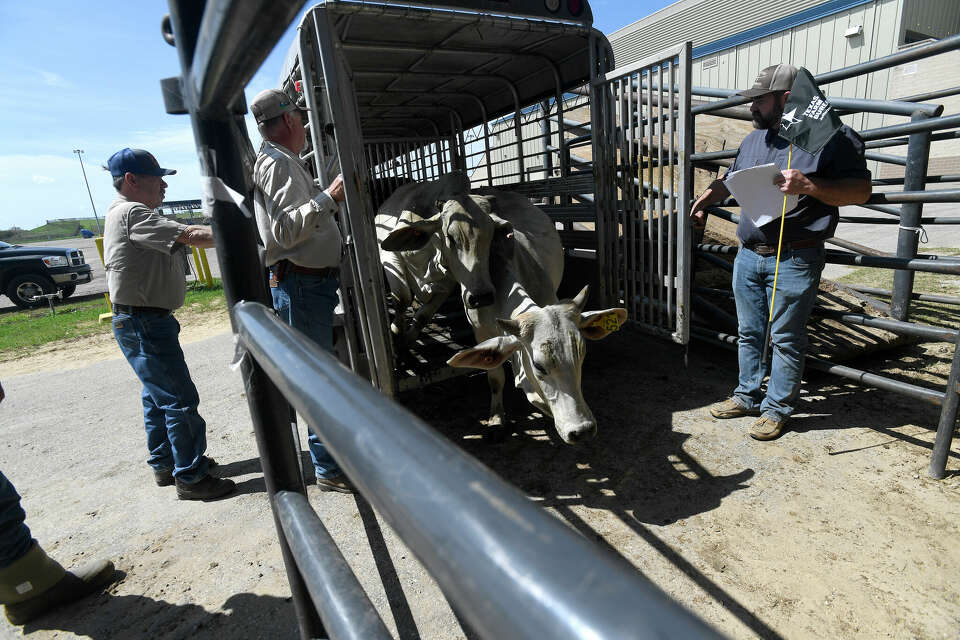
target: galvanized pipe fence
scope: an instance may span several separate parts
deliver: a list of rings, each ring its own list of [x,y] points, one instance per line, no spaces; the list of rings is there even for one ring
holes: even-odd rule
[[[650,583],[625,560],[590,543],[423,422],[346,369],[337,360],[278,319],[271,309],[256,302],[238,302],[231,309],[245,357],[264,371],[271,382],[316,431],[354,483],[433,576],[456,611],[482,638],[609,638],[670,637],[715,638],[719,636]],[[298,570],[304,576],[311,603],[318,610],[327,630],[336,638],[389,638],[379,617],[301,492],[289,490],[270,495]],[[293,455],[297,452],[293,434],[283,424],[270,435]]]
[[[960,275],[960,260],[939,256],[922,256],[917,254],[920,225],[941,224],[960,224],[960,217],[921,216],[924,203],[960,202],[960,189],[926,190],[927,182],[950,182],[960,177],[951,175],[927,176],[930,142],[957,138],[960,114],[943,115],[943,106],[921,102],[959,93],[960,89],[953,88],[896,100],[870,100],[827,97],[833,106],[845,113],[880,113],[909,116],[912,122],[859,131],[868,148],[907,145],[906,157],[868,152],[867,159],[906,167],[903,179],[875,179],[874,185],[903,185],[901,192],[874,192],[865,206],[893,217],[885,218],[842,216],[844,222],[859,224],[899,224],[898,252],[893,256],[837,238],[827,241],[850,251],[826,250],[827,263],[895,269],[892,291],[849,287],[855,295],[868,293],[891,296],[890,304],[878,303],[894,320],[868,320],[860,316],[818,309],[814,312],[841,322],[878,327],[900,334],[953,343],[955,354],[946,390],[938,392],[839,365],[830,365],[814,358],[807,358],[812,367],[868,385],[900,393],[941,406],[941,414],[928,473],[933,478],[944,478],[947,454],[957,419],[959,390],[955,381],[960,376],[957,331],[908,322],[910,301],[931,297],[913,293],[914,272],[924,272]],[[900,64],[960,48],[960,34],[864,63],[814,76],[819,84],[826,84],[888,68]],[[724,111],[751,101],[735,95],[735,90],[692,88],[694,94],[723,99],[692,108],[695,113],[729,117]],[[691,154],[694,166],[713,169],[737,155],[735,150]],[[697,254],[715,265],[725,262],[708,254],[734,254],[738,248],[697,244]],[[693,332],[696,337],[730,344],[732,336],[697,327]],[[734,222],[740,218],[722,206],[708,207],[708,212]],[[935,301],[956,304],[956,299]],[[716,308],[709,312],[716,318]]]

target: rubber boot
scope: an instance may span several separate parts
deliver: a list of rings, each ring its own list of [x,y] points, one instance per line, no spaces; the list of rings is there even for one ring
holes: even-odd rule
[[[114,564],[109,561],[96,561],[69,573],[58,563],[49,557],[35,541],[29,551],[11,565],[0,570],[0,603],[4,604],[7,619],[14,625],[23,625],[51,609],[74,601],[99,590],[110,582],[114,574]]]

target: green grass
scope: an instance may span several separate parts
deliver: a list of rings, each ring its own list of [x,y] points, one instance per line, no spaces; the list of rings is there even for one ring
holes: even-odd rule
[[[912,300],[909,309],[909,321],[960,329],[960,306]],[[915,272],[913,292],[937,295],[960,297],[960,276],[934,273]],[[866,267],[857,269],[837,279],[842,284],[855,284],[888,290],[893,290],[894,270]],[[922,253],[946,256],[960,256],[960,248],[950,247],[946,248],[924,248]],[[876,299],[889,303],[889,296],[875,295]]]
[[[9,359],[23,355],[31,349],[50,342],[76,339],[95,334],[106,333],[112,331],[110,322],[98,323],[99,314],[109,312],[105,299],[99,299],[75,302],[67,301],[55,305],[56,315],[51,315],[48,306],[35,309],[0,314],[0,359]],[[193,282],[188,283],[185,305],[178,315],[210,312],[223,309],[225,304],[221,282],[214,278],[214,288],[204,289],[201,283]]]

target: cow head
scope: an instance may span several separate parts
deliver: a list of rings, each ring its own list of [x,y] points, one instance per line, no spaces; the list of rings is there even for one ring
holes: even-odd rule
[[[553,417],[558,434],[568,445],[591,439],[597,431],[596,421],[583,397],[581,387],[581,373],[585,350],[585,339],[599,340],[618,328],[627,318],[627,309],[615,308],[598,311],[582,311],[590,288],[586,285],[574,299],[543,307],[536,307],[514,318],[496,320],[503,335],[482,342],[476,346],[459,352],[448,361],[451,366],[493,369],[517,352],[520,372],[517,377],[530,402],[541,411]]]
[[[453,277],[463,288],[463,297],[466,307],[475,309],[494,303],[494,289],[490,276],[490,264],[491,249],[495,241],[501,252],[512,240],[512,225],[498,216],[495,211],[496,201],[494,196],[460,195],[444,201],[438,213],[429,218],[419,219],[415,214],[405,211],[401,214],[400,223],[380,244],[383,249],[389,251],[418,251],[431,242],[441,255],[443,263]]]

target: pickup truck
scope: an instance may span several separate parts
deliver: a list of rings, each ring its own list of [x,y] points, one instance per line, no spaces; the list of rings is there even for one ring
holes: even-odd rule
[[[63,299],[73,294],[77,285],[90,282],[92,277],[91,266],[85,262],[82,250],[70,248],[12,245],[0,241],[0,288],[18,307],[31,308],[46,304],[46,300],[38,296],[60,291]]]

